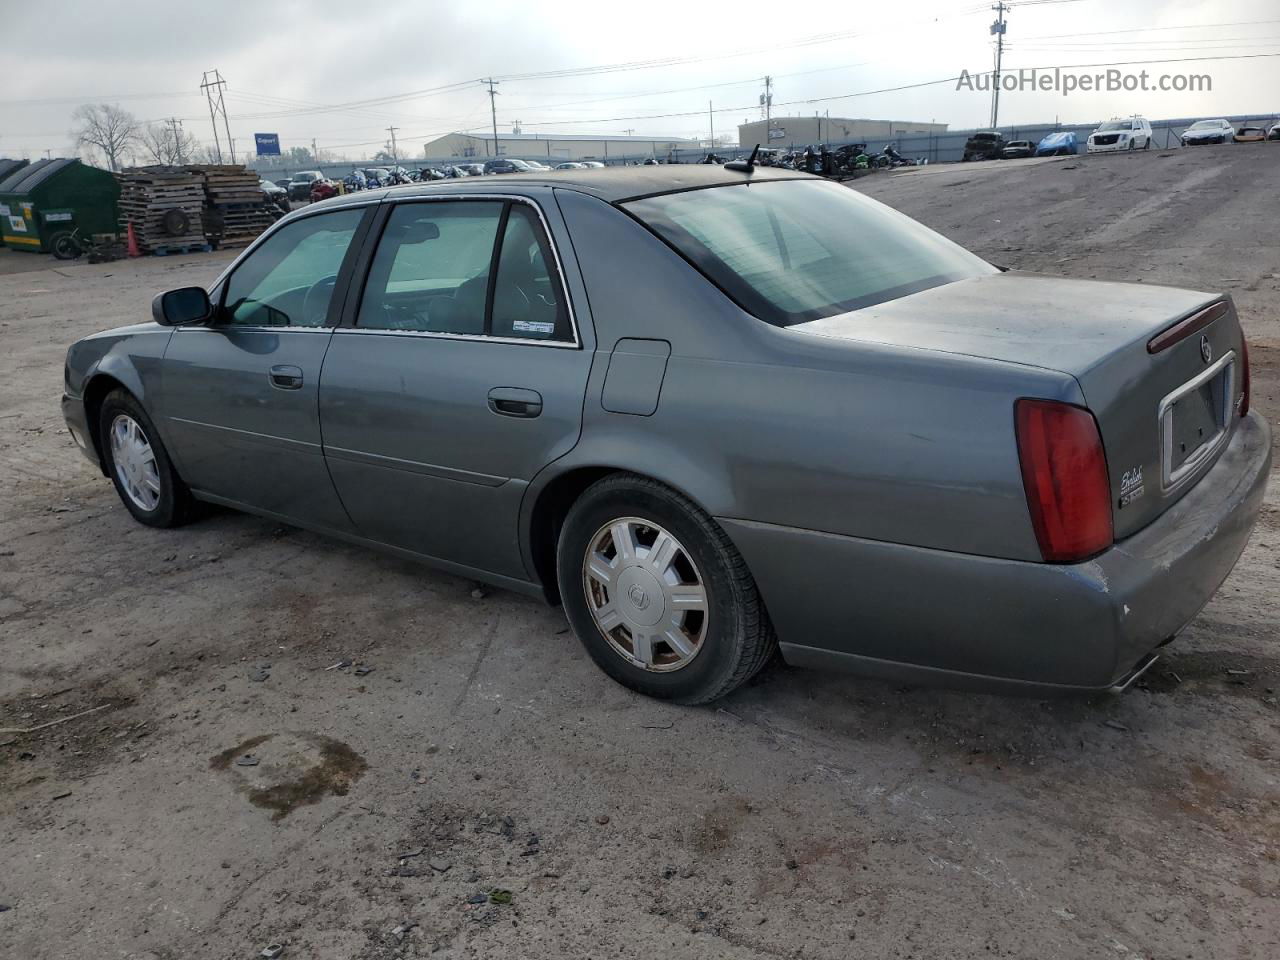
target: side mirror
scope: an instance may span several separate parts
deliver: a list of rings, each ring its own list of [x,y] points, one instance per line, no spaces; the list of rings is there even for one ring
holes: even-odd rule
[[[162,325],[171,326],[178,326],[194,324],[207,320],[213,311],[207,291],[200,287],[187,287],[169,291],[156,295],[152,303],[152,313],[154,321]]]

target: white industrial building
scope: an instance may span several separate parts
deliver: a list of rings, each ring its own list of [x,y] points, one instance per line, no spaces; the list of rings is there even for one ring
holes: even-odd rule
[[[433,161],[456,160],[482,161],[496,156],[547,161],[594,160],[602,161],[624,157],[651,157],[662,159],[676,151],[697,149],[701,142],[695,139],[647,136],[531,133],[500,133],[495,144],[493,135],[465,133],[449,133],[425,144],[425,158]]]
[[[763,146],[788,147],[827,143],[884,141],[902,137],[910,137],[945,133],[948,126],[944,123],[817,116],[786,116],[770,118],[767,135],[765,119],[738,125],[739,143],[744,149],[759,144]]]

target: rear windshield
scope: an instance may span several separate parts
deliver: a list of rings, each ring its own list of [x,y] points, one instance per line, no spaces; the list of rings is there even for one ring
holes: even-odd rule
[[[622,205],[697,267],[747,312],[774,325],[788,326],[870,306],[953,281],[998,272],[991,265],[915,221],[848,188],[816,179],[730,185],[656,196]]]

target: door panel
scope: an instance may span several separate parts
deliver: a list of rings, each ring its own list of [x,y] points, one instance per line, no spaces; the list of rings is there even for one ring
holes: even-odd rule
[[[208,326],[176,329],[165,354],[157,410],[163,418],[163,431],[183,477],[194,490],[307,523],[344,531],[353,529],[324,463],[317,400],[322,364],[343,299],[360,236],[371,214],[360,208],[348,208],[295,219],[271,233],[240,262],[222,283],[217,314]]]
[[[351,525],[334,490],[323,459],[317,409],[319,373],[332,332],[329,328],[272,332],[228,327],[178,329],[171,341],[163,371],[161,408],[182,476],[193,489],[306,522],[349,531]],[[283,375],[301,378],[301,385],[286,388],[277,384]],[[294,367],[294,372],[279,371],[279,367]]]
[[[329,470],[349,515],[364,536],[422,554],[514,578],[527,579],[519,548],[518,517],[524,489],[537,472],[577,444],[590,355],[579,348],[557,264],[536,208],[529,203],[488,199],[462,199],[396,204],[371,261],[354,324],[336,330],[323,366],[319,403]]]
[[[525,485],[542,467],[571,450],[577,441],[590,358],[583,351],[489,341],[340,330],[334,336],[322,372],[320,414],[332,477],[351,516],[365,537],[510,577],[526,578],[518,544],[518,513]],[[539,394],[542,406],[536,416],[497,413],[490,408],[490,391],[510,387]],[[507,403],[531,398],[513,391]]]

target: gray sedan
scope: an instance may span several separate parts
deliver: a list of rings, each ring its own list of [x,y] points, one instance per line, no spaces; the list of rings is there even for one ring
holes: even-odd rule
[[[623,684],[660,698],[705,703],[744,683],[779,650],[793,664],[1000,690],[1091,690],[1124,687],[1208,601],[1240,556],[1259,511],[1270,461],[1269,427],[1249,406],[1247,349],[1232,302],[1221,294],[1135,284],[1072,281],[1003,271],[860,193],[801,174],[737,164],[557,172],[369,191],[310,206],[278,222],[206,289],[189,287],[157,296],[150,321],[83,339],[68,350],[63,411],[73,436],[140,523],[167,528],[194,517],[198,500],[249,511],[560,603],[595,662]]]

